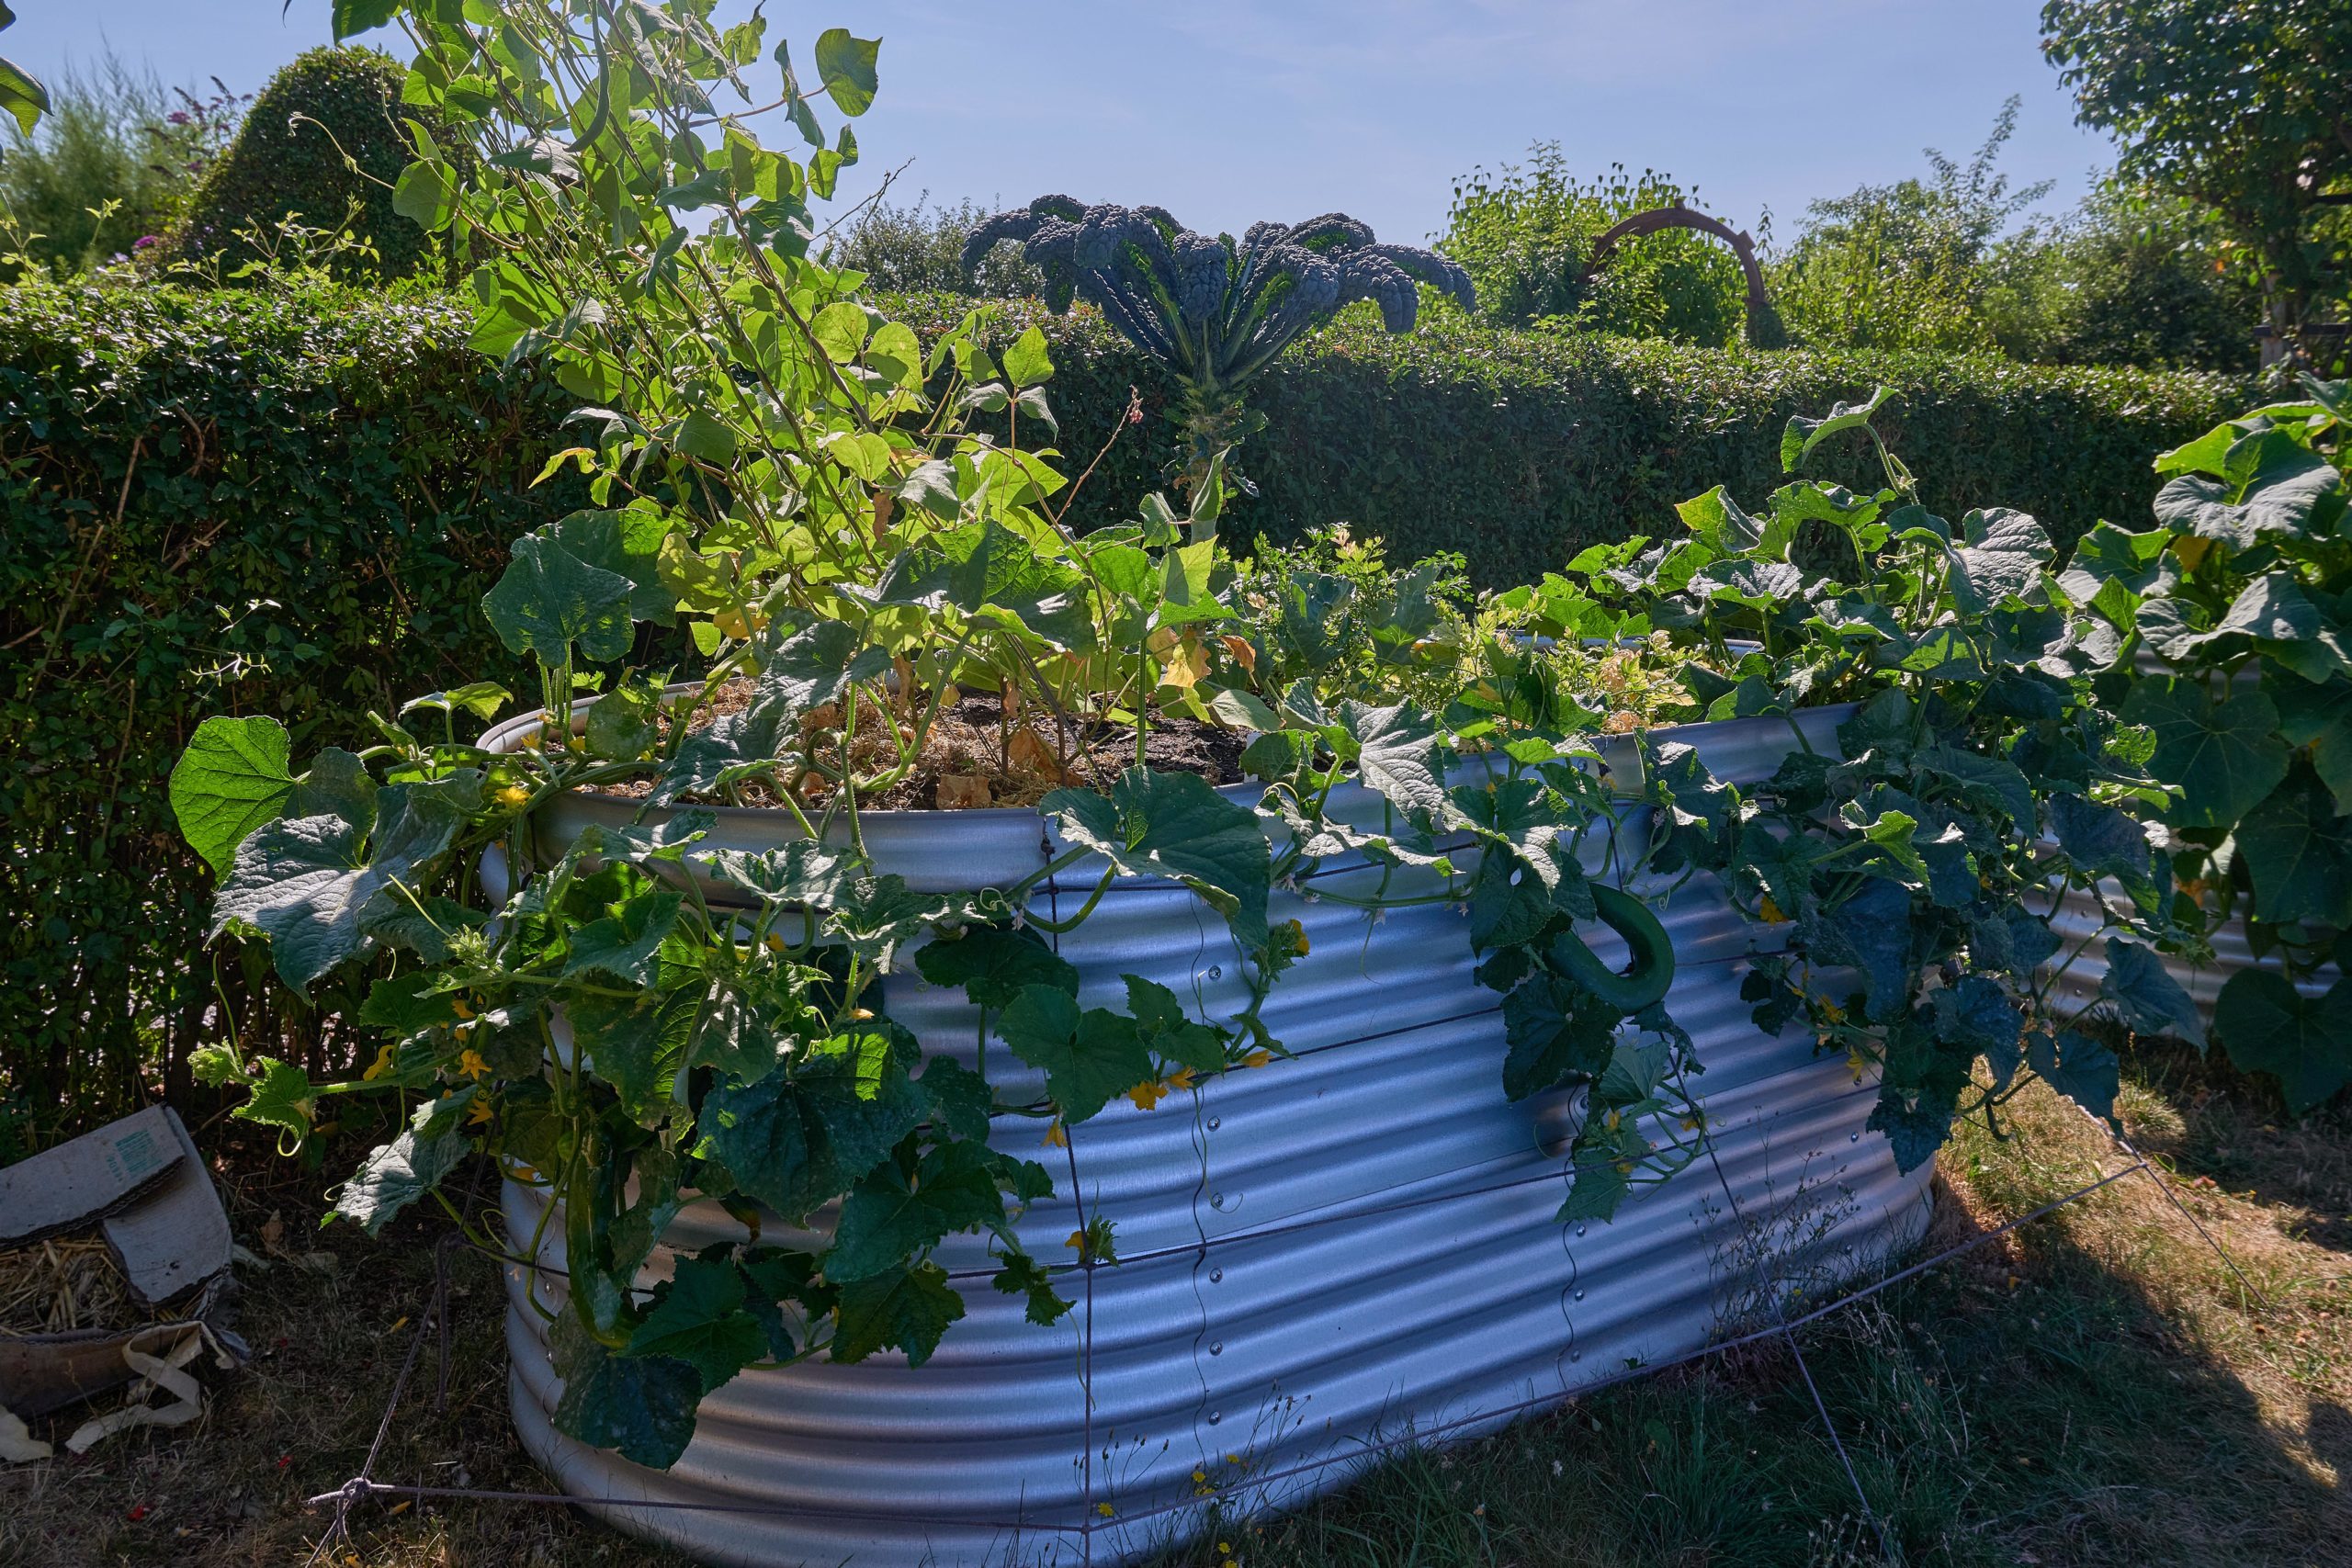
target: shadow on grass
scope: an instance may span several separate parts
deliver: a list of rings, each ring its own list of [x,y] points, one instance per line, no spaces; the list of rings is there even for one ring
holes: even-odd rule
[[[2132,1134],[2142,1147],[2184,1178],[2235,1193],[2250,1193],[2298,1238],[2342,1254],[2352,1254],[2352,1105],[2340,1103],[2298,1117],[2290,1112],[2271,1083],[2239,1073],[2218,1049],[2209,1056],[2175,1040],[2136,1036],[2120,1043],[2135,1081],[2147,1094]]]
[[[2297,1231],[2298,1218],[2209,1188],[2184,1193],[2271,1303],[2259,1308],[2152,1181],[2138,1176],[1801,1331],[1804,1354],[1898,1563],[1970,1565],[2331,1565],[2343,1563],[2352,1519],[2341,1479],[2352,1467],[2352,1425],[2341,1324],[2352,1300],[2336,1258]],[[1414,1451],[1367,1471],[1346,1491],[1285,1520],[1241,1523],[1167,1553],[1174,1564],[1450,1568],[1876,1564],[1887,1561],[1786,1349],[1775,1340],[1623,1386],[1486,1440],[1442,1451]],[[2129,1164],[2078,1114],[2041,1090],[2018,1106],[2019,1138],[1964,1134],[1948,1153],[1927,1252],[1955,1245]],[[2144,1089],[2129,1096],[2132,1124],[2160,1136],[2170,1102]]]
[[[2147,1178],[2134,1178],[1801,1332],[1804,1353],[1869,1497],[1904,1564],[2336,1568],[2352,1529],[2342,1477],[2352,1469],[2352,1290],[2341,1253],[2352,1142],[2340,1122],[2288,1122],[2246,1089],[2142,1052],[2123,1104],[2133,1137],[2180,1173],[2174,1189],[2232,1252],[2269,1304],[2258,1306]],[[1770,1341],[1623,1386],[1474,1444],[1402,1454],[1298,1515],[1236,1522],[1167,1551],[1161,1568],[1826,1568],[1885,1562],[1785,1347]],[[233,1145],[232,1132],[217,1141],[237,1233],[271,1260],[248,1280],[241,1325],[259,1356],[192,1432],[126,1434],[84,1458],[0,1472],[0,1562],[14,1568],[301,1563],[324,1525],[300,1500],[341,1483],[360,1466],[430,1283],[432,1224],[407,1219],[373,1244],[348,1227],[314,1231],[322,1179]],[[377,1469],[383,1479],[525,1491],[545,1487],[507,1425],[502,1289],[490,1261],[462,1254],[455,1264],[456,1340],[447,1414],[434,1413],[429,1353]],[[462,1503],[399,1511],[362,1508],[335,1568],[534,1568],[680,1562],[560,1506]],[[1962,1134],[1946,1153],[1929,1250],[1994,1227],[2124,1164],[2086,1121],[2039,1090],[2016,1104],[2018,1138]]]

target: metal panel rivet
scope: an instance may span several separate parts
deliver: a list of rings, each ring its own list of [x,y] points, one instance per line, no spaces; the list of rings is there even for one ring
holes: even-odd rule
[[[1581,1358],[1581,1349],[1573,1349],[1570,1353],[1570,1359],[1572,1362],[1580,1361]]]
[[[1585,1298],[1586,1292],[1583,1288],[1577,1288],[1573,1292],[1573,1299],[1580,1301]]]
[[[1221,1413],[1212,1411],[1208,1416],[1207,1420],[1210,1425],[1214,1426],[1221,1423]]]
[[[1213,1356],[1221,1355],[1223,1348],[1222,1342],[1213,1342],[1210,1348],[1210,1352]]]
[[[1221,1117],[1212,1116],[1206,1121],[1207,1129],[1214,1132],[1221,1127]]]
[[[1578,1224],[1576,1227],[1575,1234],[1581,1238],[1586,1233],[1586,1225],[1582,1224]]]
[[[1212,1283],[1221,1283],[1224,1277],[1224,1272],[1221,1269],[1212,1269],[1210,1280]]]
[[[1857,1130],[1856,1132],[1849,1133],[1849,1142],[1858,1144],[1860,1139],[1860,1134]]]

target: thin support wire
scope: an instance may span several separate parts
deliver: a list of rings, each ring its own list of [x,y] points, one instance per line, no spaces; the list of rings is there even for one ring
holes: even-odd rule
[[[2119,1130],[2077,1105],[2084,1115],[2094,1122],[2109,1139],[2136,1161],[2136,1168],[2143,1170],[2170,1204],[2185,1219],[2259,1306],[2267,1313],[2273,1305],[2266,1292],[2255,1284],[2196,1214],[2189,1209],[2174,1190],[2172,1181]]]
[[[311,1507],[336,1506],[339,1520],[351,1505],[368,1498],[455,1500],[578,1506],[586,1504],[616,1511],[704,1512],[808,1519],[828,1522],[906,1523],[905,1513],[771,1504],[656,1500],[594,1500],[569,1494],[513,1492],[479,1488],[408,1485],[374,1481],[363,1473],[336,1489],[308,1499]],[[1637,1379],[1783,1336],[1936,1269],[2136,1173],[2128,1167],[1792,1318],[1656,1362],[1603,1374],[1583,1384],[1572,1398],[1593,1394]],[[1226,1488],[1220,1498],[1316,1472],[1338,1464],[1354,1463],[1560,1404],[1561,1395],[1547,1394],[1370,1442],[1349,1450],[1250,1476]],[[1027,1519],[926,1517],[930,1527],[1089,1536],[1091,1523],[1069,1524]],[[1188,1498],[1122,1515],[1123,1527],[1200,1508],[1200,1499]],[[383,1418],[387,1430],[408,1374],[405,1367]],[[410,1356],[421,1346],[424,1325],[421,1325]]]
[[[1084,1196],[1075,1158],[1075,1133],[1062,1122],[1063,1145],[1069,1175],[1072,1212],[1078,1222],[1079,1263],[1084,1273],[1079,1372],[1082,1404],[1082,1445],[1080,1456],[1081,1506],[1079,1532],[1082,1565],[1091,1568],[1094,1512],[1092,1461],[1094,1451],[1092,1371],[1095,1261]],[[1058,876],[1048,874],[1042,887],[1049,902],[1049,919],[1059,926]],[[1038,853],[1049,864],[1055,853],[1050,832],[1041,825]],[[1048,932],[1054,953],[1059,954],[1059,930]]]
[[[1888,1531],[1871,1504],[1794,1334],[1789,1330],[1778,1290],[1763,1268],[1765,1250],[1760,1237],[1754,1239],[1754,1263],[1758,1289],[1772,1314],[1780,1337],[1793,1358],[1844,1472],[1879,1542],[1883,1560],[1891,1564],[1897,1561]],[[1739,1229],[1745,1233],[1748,1222],[1715,1150],[1712,1117],[1702,1130],[1702,1145]]]
[[[374,1494],[380,1484],[372,1481],[373,1472],[386,1443],[404,1391],[418,1361],[428,1332],[446,1323],[448,1272],[454,1244],[462,1239],[462,1233],[451,1231],[437,1239],[435,1249],[435,1280],[429,1310],[416,1325],[371,1444],[358,1472],[334,1494],[325,1495],[335,1502],[334,1517],[311,1552],[308,1564],[314,1568],[334,1545],[349,1540],[348,1517],[356,1503]],[[441,1327],[442,1357],[438,1399],[445,1409],[447,1374],[447,1338],[446,1327]],[[325,1499],[312,1498],[312,1506]]]
[[[1082,1562],[1090,1564],[1094,1515],[1092,1461],[1094,1451],[1092,1372],[1095,1264],[1091,1232],[1075,1158],[1074,1139],[1065,1128],[1065,1152],[1069,1167],[1074,1212],[1080,1223],[1080,1254],[1083,1273],[1083,1292],[1080,1371],[1082,1408],[1081,1490],[1080,1540]]]

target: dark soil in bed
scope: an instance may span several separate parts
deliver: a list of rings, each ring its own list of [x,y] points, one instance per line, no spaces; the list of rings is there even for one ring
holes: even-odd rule
[[[1032,703],[1020,704],[1009,720],[996,694],[965,694],[941,707],[925,736],[922,753],[910,774],[885,792],[859,797],[861,807],[888,809],[962,809],[1033,805],[1056,787],[1105,785],[1136,761],[1135,728],[1105,719],[1062,716]],[[1145,737],[1145,759],[1153,771],[1193,773],[1216,785],[1241,782],[1240,755],[1250,738],[1246,734],[1182,716],[1154,716]],[[869,710],[861,707],[855,759],[859,771],[871,775],[892,761],[892,750]],[[751,705],[752,682],[740,679],[726,683],[690,722],[696,731]],[[838,738],[825,733],[839,715],[821,709],[803,727],[810,743],[829,761],[838,753]],[[776,784],[762,778],[744,782],[726,804],[781,807]],[[803,806],[823,804],[831,785],[818,774],[807,773],[797,782]],[[606,792],[637,798],[651,792],[650,778],[605,786]],[[922,708],[889,714],[903,738],[910,739]],[[780,773],[782,784],[793,786],[795,769],[789,762]]]

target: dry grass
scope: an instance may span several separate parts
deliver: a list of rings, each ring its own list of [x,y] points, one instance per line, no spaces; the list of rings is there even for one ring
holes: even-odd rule
[[[374,1244],[347,1224],[317,1231],[324,1178],[256,1149],[222,1144],[214,1162],[238,1237],[269,1263],[263,1272],[242,1268],[236,1327],[255,1351],[252,1366],[233,1377],[198,1370],[218,1398],[202,1421],[173,1433],[126,1432],[79,1458],[0,1470],[0,1563],[9,1568],[92,1568],[118,1564],[205,1568],[293,1568],[308,1560],[326,1520],[302,1507],[305,1497],[334,1488],[358,1470],[431,1289],[433,1226],[421,1219],[400,1223]],[[491,1261],[461,1252],[453,1265],[454,1345],[446,1416],[434,1413],[435,1355],[428,1345],[376,1472],[380,1479],[515,1490],[547,1488],[507,1427],[502,1288]],[[354,1539],[325,1559],[342,1568],[564,1568],[573,1564],[675,1564],[682,1560],[652,1552],[563,1507],[458,1505],[436,1508],[364,1506],[353,1515]],[[71,1410],[35,1429],[54,1440],[80,1417]]]
[[[2123,1103],[2129,1131],[2172,1174],[2170,1189],[2245,1269],[2249,1292],[2151,1179],[2136,1177],[1805,1332],[1805,1354],[1901,1563],[2085,1568],[2335,1568],[2352,1540],[2352,1132],[2340,1118],[2286,1119],[2268,1098],[2182,1054],[2137,1053]],[[1306,1512],[1171,1550],[1169,1562],[1282,1568],[1350,1564],[1459,1568],[1818,1568],[1883,1562],[1786,1352],[1766,1348],[1662,1374],[1474,1445],[1402,1458]],[[346,1227],[311,1235],[322,1177],[224,1148],[232,1215],[248,1247],[277,1233],[273,1268],[249,1279],[242,1325],[259,1354],[198,1428],[126,1435],[84,1459],[0,1472],[0,1563],[35,1568],[300,1563],[323,1522],[300,1504],[357,1469],[430,1282],[429,1228],[418,1221],[372,1245]],[[448,1414],[432,1413],[430,1354],[378,1472],[388,1479],[538,1488],[506,1425],[500,1287],[487,1260],[459,1258]],[[521,1568],[673,1562],[562,1508],[466,1505],[359,1513],[343,1568]],[[2089,1122],[2044,1092],[2019,1100],[2011,1138],[1966,1134],[1946,1154],[1936,1241],[1949,1243],[2128,1164]]]
[[[0,1336],[25,1336],[94,1328],[130,1326],[158,1315],[137,1302],[103,1240],[94,1236],[54,1236],[20,1247],[0,1251]]]

